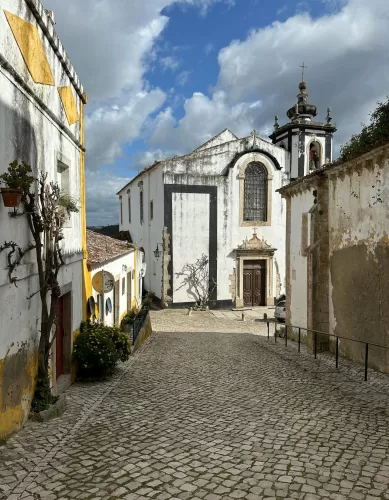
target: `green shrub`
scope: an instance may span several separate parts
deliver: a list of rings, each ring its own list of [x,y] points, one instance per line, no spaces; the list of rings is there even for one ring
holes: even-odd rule
[[[386,144],[389,140],[389,98],[387,98],[385,102],[378,102],[377,107],[370,115],[371,120],[369,125],[363,125],[360,133],[352,136],[349,142],[341,146],[339,161],[348,161],[370,151],[374,148]]]
[[[81,375],[91,377],[101,377],[111,373],[119,360],[124,361],[128,359],[130,352],[130,347],[129,338],[116,327],[111,327],[100,324],[95,324],[89,322],[81,324],[80,333],[74,342],[73,353],[73,360],[78,363]]]
[[[128,360],[131,353],[130,341],[127,334],[121,331],[118,327],[113,327],[110,333],[113,343],[114,341],[115,348],[119,356],[120,361],[124,362]]]

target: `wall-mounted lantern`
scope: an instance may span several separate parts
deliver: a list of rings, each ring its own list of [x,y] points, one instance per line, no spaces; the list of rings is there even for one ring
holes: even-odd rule
[[[162,243],[157,243],[156,251],[155,249],[154,252],[154,256],[158,261],[162,254],[163,247]],[[161,246],[161,249],[158,248]]]

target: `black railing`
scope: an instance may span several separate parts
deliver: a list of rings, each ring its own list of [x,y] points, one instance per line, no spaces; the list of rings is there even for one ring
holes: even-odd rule
[[[141,330],[146,319],[148,315],[148,309],[146,313],[146,314],[143,315],[139,317],[134,318],[132,326],[132,342],[134,345],[136,341],[140,331]]]
[[[302,327],[274,322],[275,326],[274,331],[274,338],[277,343],[277,325],[285,327],[285,345],[287,348],[288,342],[288,331],[289,327],[293,331],[298,331],[298,353],[301,353],[301,332],[304,331],[307,333],[313,333],[313,350],[314,358],[317,359],[317,335],[325,335],[336,339],[335,352],[335,359],[336,369],[339,369],[339,339],[347,341],[354,342],[365,345],[364,366],[364,380],[368,381],[368,370],[369,348],[371,346],[385,349],[389,349],[389,346],[387,346],[350,338],[337,335],[326,332],[310,329]],[[267,321],[267,335],[269,341],[270,339],[270,321]]]

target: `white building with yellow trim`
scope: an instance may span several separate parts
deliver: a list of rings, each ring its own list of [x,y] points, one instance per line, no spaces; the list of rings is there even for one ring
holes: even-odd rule
[[[88,259],[89,281],[93,280],[94,276],[102,271],[110,273],[113,277],[114,282],[112,291],[103,294],[93,288],[91,297],[96,305],[95,312],[96,320],[109,326],[118,325],[130,309],[141,307],[142,297],[142,283],[146,272],[143,260],[144,254],[141,249],[127,242],[87,230],[87,241]]]
[[[61,188],[77,200],[80,211],[72,214],[64,233],[63,251],[65,263],[60,272],[61,297],[58,310],[58,321],[61,331],[54,346],[51,359],[53,387],[56,391],[59,385],[67,387],[71,381],[71,354],[74,335],[87,313],[86,299],[90,294],[90,282],[83,280],[83,267],[86,272],[86,242],[84,168],[84,108],[87,98],[77,75],[55,31],[52,13],[45,10],[39,0],[0,0],[0,174],[6,171],[10,162],[16,159],[30,163],[35,173],[46,172],[49,180],[58,182]],[[28,416],[37,366],[37,348],[40,310],[39,295],[28,301],[27,296],[39,289],[34,251],[26,255],[17,270],[18,286],[9,283],[5,251],[0,256],[0,440],[21,427]],[[10,218],[9,211],[0,199],[0,246],[6,241],[16,241],[22,248],[31,241],[26,217]]]

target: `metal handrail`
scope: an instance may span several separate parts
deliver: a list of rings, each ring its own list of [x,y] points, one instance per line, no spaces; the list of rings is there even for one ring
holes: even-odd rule
[[[369,346],[380,347],[380,348],[389,349],[389,346],[385,346],[383,345],[350,338],[330,333],[298,326],[290,325],[285,323],[285,346],[287,346],[288,338],[288,328],[298,330],[298,352],[301,353],[301,331],[310,332],[314,334],[314,358],[317,359],[317,334],[321,335],[325,335],[336,338],[336,349],[335,353],[336,361],[336,370],[339,366],[339,339],[354,342],[360,343],[365,345],[365,376],[364,378],[367,382],[368,368],[368,362]],[[271,321],[267,320],[267,333],[268,341],[270,338],[270,322]],[[275,323],[274,334],[275,342],[277,342],[277,323]]]

